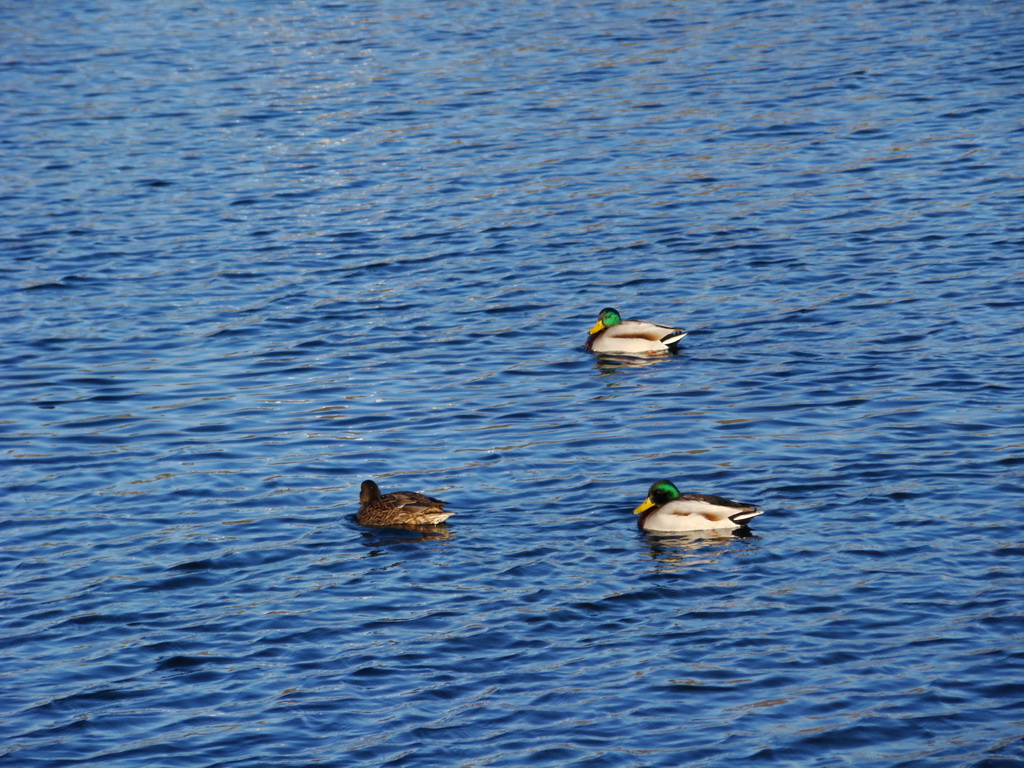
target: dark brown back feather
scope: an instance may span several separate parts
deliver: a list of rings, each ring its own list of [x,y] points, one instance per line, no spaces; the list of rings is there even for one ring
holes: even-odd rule
[[[362,483],[360,494],[360,505],[357,515],[358,523],[366,525],[382,525],[427,524],[443,521],[443,516],[440,520],[432,519],[439,515],[448,516],[452,514],[444,509],[447,502],[418,493],[405,491],[382,494],[375,481],[367,480]]]

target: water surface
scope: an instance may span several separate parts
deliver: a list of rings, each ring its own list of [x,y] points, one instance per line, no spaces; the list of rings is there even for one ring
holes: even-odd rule
[[[103,1],[11,5],[0,22],[0,227],[3,558],[0,562],[0,753],[14,766],[737,766],[1018,766],[1024,764],[1022,576],[1022,190],[1024,15],[1016,2],[864,4],[731,2],[214,3]],[[631,511],[659,478],[765,506],[749,536],[664,537],[638,532]],[[593,358],[581,346],[603,306],[690,330],[680,354],[656,362]],[[457,515],[434,532],[360,528],[353,520],[360,481],[372,477],[387,489],[420,490],[449,500]]]

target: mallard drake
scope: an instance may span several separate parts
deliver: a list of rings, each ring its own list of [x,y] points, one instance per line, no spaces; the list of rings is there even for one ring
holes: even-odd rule
[[[357,522],[363,525],[374,526],[417,525],[432,525],[442,523],[454,513],[444,509],[446,502],[419,493],[403,491],[382,494],[377,484],[371,480],[365,480],[361,486],[359,499],[360,505],[357,515]]]
[[[666,532],[683,532],[716,529],[736,529],[746,526],[751,519],[761,514],[763,510],[753,505],[727,499],[719,496],[695,493],[681,493],[670,480],[660,480],[650,487],[646,500],[634,510],[634,514],[639,514],[638,527],[644,530]]]
[[[613,308],[605,308],[599,314],[597,322],[590,330],[585,349],[599,353],[644,355],[669,353],[675,350],[678,343],[686,334],[685,330],[638,320],[622,320],[619,312]]]

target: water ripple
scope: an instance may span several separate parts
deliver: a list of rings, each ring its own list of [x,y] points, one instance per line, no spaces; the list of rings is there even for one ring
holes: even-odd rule
[[[612,766],[776,764],[1005,766],[1021,761],[1020,611],[1021,363],[1019,12],[1010,2],[855,7],[704,3],[462,4],[279,3],[260,8],[113,3],[8,8],[0,224],[5,294],[0,355],[2,495],[0,755],[24,765],[222,765]],[[658,477],[765,506],[751,533],[668,536],[640,532],[631,511]],[[604,306],[689,329],[679,355],[651,360],[591,356],[582,347],[597,310]],[[457,513],[444,527],[367,530],[353,520],[360,482],[441,495]]]

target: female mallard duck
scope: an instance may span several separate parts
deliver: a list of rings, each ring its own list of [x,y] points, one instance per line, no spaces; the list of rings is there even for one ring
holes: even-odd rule
[[[612,308],[605,308],[599,314],[597,323],[590,329],[586,349],[597,353],[620,354],[663,354],[675,351],[677,343],[687,334],[685,330],[637,320],[622,320],[618,311]]]
[[[634,510],[634,514],[640,514],[637,525],[644,530],[667,532],[684,532],[714,529],[736,529],[746,526],[750,520],[764,511],[756,506],[727,499],[719,496],[694,493],[682,494],[671,481],[661,480],[651,486],[646,500]]]
[[[366,480],[361,484],[360,497],[360,505],[357,515],[357,522],[362,525],[375,526],[416,525],[431,525],[441,523],[454,513],[444,510],[446,502],[417,493],[404,491],[382,494],[377,484],[371,480]]]

